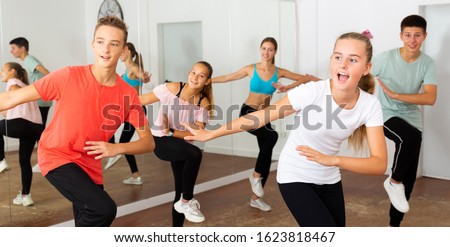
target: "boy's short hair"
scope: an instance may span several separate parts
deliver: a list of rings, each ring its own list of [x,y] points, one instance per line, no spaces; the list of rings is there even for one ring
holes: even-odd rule
[[[404,28],[409,27],[417,27],[422,28],[424,32],[426,32],[427,24],[426,20],[422,16],[416,15],[409,15],[402,20],[401,25],[401,32],[403,32]]]
[[[9,44],[11,45],[15,45],[19,47],[19,48],[24,47],[27,52],[29,51],[29,43],[27,39],[23,37],[19,37],[17,38],[16,38],[12,40],[11,40]]]
[[[99,27],[104,26],[110,26],[118,28],[124,32],[124,46],[127,42],[128,32],[128,28],[124,21],[117,17],[113,16],[107,16],[99,19],[95,28],[94,35],[95,37],[95,34]]]

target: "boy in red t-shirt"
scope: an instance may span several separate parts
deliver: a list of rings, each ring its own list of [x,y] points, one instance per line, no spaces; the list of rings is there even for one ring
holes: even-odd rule
[[[124,50],[127,39],[127,25],[121,20],[114,17],[106,17],[99,20],[96,26],[92,46],[95,58],[95,63],[91,65],[66,67],[53,72],[31,85],[21,89],[0,94],[0,110],[8,109],[22,103],[39,99],[56,101],[54,116],[42,135],[38,147],[38,162],[43,174],[51,184],[73,204],[75,226],[110,226],[116,216],[117,206],[110,196],[103,190],[103,179],[101,159],[115,156],[119,154],[138,154],[154,151],[154,141],[136,91],[131,86],[127,85],[115,71],[119,58]],[[124,121],[129,122],[135,127],[139,136],[138,140],[133,142],[112,144],[107,142]]]

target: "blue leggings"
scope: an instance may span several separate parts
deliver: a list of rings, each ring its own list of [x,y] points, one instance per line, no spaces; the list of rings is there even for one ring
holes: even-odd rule
[[[340,180],[337,184],[331,184],[319,185],[299,182],[291,183],[279,184],[279,189],[286,204],[299,225],[302,227],[344,227],[346,223],[345,214],[345,206],[342,186],[342,182]]]

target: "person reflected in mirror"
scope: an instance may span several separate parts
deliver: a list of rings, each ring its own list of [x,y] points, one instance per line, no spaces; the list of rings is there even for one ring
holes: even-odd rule
[[[210,64],[204,61],[199,61],[193,65],[186,82],[169,82],[158,86],[151,92],[140,96],[141,103],[144,105],[160,102],[159,113],[152,129],[156,147],[154,151],[156,156],[161,160],[170,161],[175,183],[175,197],[173,202],[172,215],[172,224],[175,228],[183,226],[185,218],[189,221],[197,223],[205,221],[205,217],[200,210],[200,204],[194,197],[194,188],[199,171],[202,159],[202,150],[192,142],[182,139],[186,136],[192,134],[180,123],[184,122],[194,124],[200,128],[204,128],[208,122],[214,110],[211,78],[213,70]]]
[[[122,79],[135,89],[139,95],[143,83],[149,83],[151,75],[148,72],[144,71],[143,60],[141,55],[136,50],[135,46],[131,43],[127,41],[125,50],[120,58],[121,61],[125,64],[126,68],[125,72],[122,76]],[[129,165],[131,172],[131,176],[123,180],[123,184],[138,185],[143,185],[143,180],[139,172],[138,166],[134,155],[124,155]],[[135,132],[135,128],[128,122],[124,122],[123,129],[120,138],[119,142],[124,143],[129,142],[132,138]],[[117,162],[123,155],[118,155],[108,159],[104,169],[108,169],[117,163]],[[115,139],[114,134],[109,141],[111,143],[115,143]],[[144,105],[143,108],[145,115],[146,113],[146,109]]]
[[[336,40],[334,49],[330,59],[330,70],[331,78],[313,83],[303,84],[291,90],[280,100],[270,106],[241,117],[212,131],[196,128],[190,125],[185,125],[195,136],[185,136],[185,140],[207,141],[218,137],[261,127],[270,122],[294,114],[297,123],[291,130],[278,160],[277,180],[281,194],[287,206],[299,225],[303,227],[324,227],[345,226],[346,222],[344,197],[340,169],[343,169],[362,174],[384,174],[387,166],[387,152],[383,129],[382,111],[378,99],[372,94],[375,86],[373,77],[370,73],[372,53],[372,46],[369,38],[359,33],[352,32],[343,34]],[[369,151],[366,157],[338,155],[342,143],[348,140],[357,150]]]
[[[427,36],[427,21],[420,15],[409,15],[402,20],[400,26],[400,38],[403,43],[403,47],[390,49],[375,56],[372,69],[373,75],[377,77],[378,85],[376,92],[382,106],[384,118],[384,132],[386,137],[395,143],[395,149],[391,173],[383,183],[391,203],[389,212],[390,220],[390,226],[399,227],[405,214],[409,211],[409,200],[416,180],[420,154],[422,137],[422,116],[419,106],[424,105],[434,106],[437,96],[435,60],[420,50]]]
[[[0,121],[0,129],[1,133],[0,140],[0,172],[9,169],[8,165],[5,158],[5,145],[4,136],[19,139],[19,163],[21,170],[21,174],[22,188],[18,195],[12,200],[14,205],[30,206],[34,204],[30,194],[33,174],[30,160],[36,143],[42,133],[44,128],[38,105],[36,101],[30,101],[1,112],[5,119]],[[19,63],[9,62],[3,65],[3,69],[0,73],[2,81],[6,83],[6,91],[11,92],[29,85],[27,73]]]
[[[154,143],[149,126],[135,89],[127,84],[116,72],[117,63],[125,48],[128,32],[126,25],[120,18],[109,16],[98,20],[95,29],[91,46],[95,60],[94,64],[79,66],[68,66],[50,73],[33,84],[20,89],[6,92],[0,94],[0,110],[6,110],[23,103],[40,99],[56,101],[55,111],[51,122],[44,130],[38,143],[38,162],[43,175],[64,197],[72,203],[75,226],[110,226],[116,217],[117,209],[116,203],[104,189],[101,159],[115,156],[119,154],[139,154],[153,151]],[[120,125],[125,121],[131,123],[136,129],[139,139],[128,143],[117,143],[113,144],[108,142]]]
[[[29,54],[29,42],[26,38],[22,37],[18,37],[11,40],[9,44],[10,44],[10,51],[13,56],[23,61],[23,66],[27,72],[28,76],[29,83],[32,84],[49,73],[49,70],[34,56]],[[46,125],[49,111],[53,103],[52,101],[37,100],[44,128]],[[38,164],[35,164],[31,170],[36,173],[40,173]]]
[[[275,66],[275,57],[278,47],[277,41],[271,37],[267,37],[262,40],[259,50],[261,58],[259,62],[245,66],[233,73],[212,78],[212,83],[224,83],[238,80],[246,77],[250,77],[250,92],[242,106],[240,112],[240,117],[252,112],[269,107],[274,91],[285,92],[307,82],[320,80],[318,78],[310,75],[301,75],[279,67]],[[256,136],[259,150],[254,170],[248,177],[251,186],[252,194],[250,201],[250,206],[265,211],[270,211],[272,207],[263,200],[264,194],[264,187],[269,176],[272,159],[273,149],[278,141],[278,134],[273,128],[270,122],[256,129],[250,129],[246,132]],[[288,85],[283,85],[278,82],[281,78],[285,78],[295,81]]]

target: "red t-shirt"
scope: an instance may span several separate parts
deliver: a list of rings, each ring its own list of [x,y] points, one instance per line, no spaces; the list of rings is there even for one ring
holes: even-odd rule
[[[98,184],[103,184],[103,178],[101,160],[95,160],[93,155],[88,155],[84,149],[86,141],[108,141],[124,121],[130,122],[136,128],[146,126],[148,123],[139,100],[136,90],[121,79],[118,74],[115,86],[104,86],[98,83],[91,71],[91,65],[62,68],[47,75],[33,84],[44,101],[55,100],[56,104],[53,117],[41,136],[38,147],[38,162],[44,176],[50,171],[65,164],[73,162],[77,164]]]

